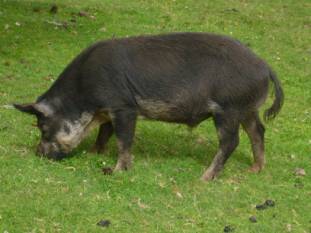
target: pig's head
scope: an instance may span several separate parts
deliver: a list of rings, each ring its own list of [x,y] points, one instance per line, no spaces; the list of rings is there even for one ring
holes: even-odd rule
[[[70,151],[78,145],[85,136],[89,130],[93,122],[93,118],[92,114],[85,112],[81,114],[77,114],[73,116],[65,116],[65,114],[55,110],[52,106],[45,103],[33,103],[31,104],[15,104],[14,107],[19,110],[26,113],[36,116],[37,120],[37,125],[41,132],[41,138],[39,143],[37,147],[37,155],[57,160],[64,158]]]

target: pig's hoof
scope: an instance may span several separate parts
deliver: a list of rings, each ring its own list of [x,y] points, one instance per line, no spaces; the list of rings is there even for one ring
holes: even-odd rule
[[[123,161],[120,162],[119,160],[114,170],[114,172],[123,171],[129,170],[131,167],[131,162],[127,162]]]
[[[201,180],[205,182],[206,182],[214,180],[216,178],[216,174],[215,173],[210,171],[207,171],[202,175]]]
[[[105,150],[105,148],[102,148],[97,145],[93,145],[89,151],[90,153],[99,154],[104,154]]]
[[[248,172],[255,173],[259,173],[263,168],[264,167],[259,164],[255,163],[248,169]]]
[[[106,150],[105,148],[100,148],[98,149],[97,150],[97,154],[103,154],[107,151]]]
[[[98,153],[98,147],[96,144],[92,146],[89,150],[90,153],[94,153],[94,154]]]

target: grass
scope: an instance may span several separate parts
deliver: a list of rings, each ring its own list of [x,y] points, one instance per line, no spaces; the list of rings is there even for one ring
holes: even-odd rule
[[[165,0],[140,1],[116,0],[94,0],[86,1],[58,0],[16,1],[0,0],[0,224],[0,232],[223,232],[225,226],[230,225],[238,232],[311,232],[311,91],[310,2],[306,0],[243,1]],[[267,166],[261,174],[250,174],[245,171],[252,161],[250,146],[245,133],[241,132],[241,143],[228,162],[224,171],[216,181],[209,183],[202,183],[199,178],[206,167],[211,161],[217,149],[216,133],[211,121],[204,122],[191,133],[184,126],[155,122],[139,121],[137,128],[136,140],[133,150],[135,157],[134,168],[128,172],[105,176],[100,171],[104,165],[114,165],[116,161],[116,146],[114,138],[110,142],[108,151],[103,157],[86,152],[95,139],[95,131],[74,151],[75,156],[60,162],[54,162],[34,156],[35,146],[39,139],[39,132],[33,125],[34,119],[10,108],[9,104],[15,102],[30,102],[46,90],[69,62],[84,48],[95,41],[115,36],[120,37],[131,35],[170,32],[174,31],[206,31],[230,35],[247,44],[273,67],[282,82],[286,96],[285,105],[277,119],[266,124],[266,148]],[[275,207],[260,211],[256,210],[255,205],[264,202],[267,198],[276,202]],[[111,220],[109,228],[102,228],[95,224],[102,219]],[[298,177],[293,174],[298,166],[306,171],[305,177]],[[53,1],[58,7],[57,14],[48,13]],[[52,24],[67,21],[67,29]],[[254,214],[257,218],[258,223],[252,223],[247,219]],[[90,15],[86,17],[75,16],[80,11],[85,11]],[[75,18],[75,23],[69,20]]]

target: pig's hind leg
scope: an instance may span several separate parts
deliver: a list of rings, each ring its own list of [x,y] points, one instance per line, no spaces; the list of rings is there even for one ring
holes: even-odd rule
[[[118,151],[118,159],[117,164],[114,170],[116,171],[123,170],[127,170],[131,167],[132,161],[132,156],[130,152],[131,146],[132,145],[135,132],[135,129],[137,116],[136,112],[132,111],[121,110],[113,114],[113,121],[114,131],[117,139]]]
[[[238,119],[239,119],[236,113],[232,112],[227,112],[220,114],[216,114],[213,118],[216,129],[218,134],[219,142],[218,150],[211,164],[208,168],[204,173],[201,179],[205,181],[211,180],[217,177],[217,176],[223,168],[226,161],[238,145],[239,143],[239,127],[240,123]]]
[[[264,154],[264,135],[265,129],[262,123],[261,122],[257,111],[249,114],[247,116],[242,122],[242,125],[244,129],[248,135],[249,138],[252,146],[252,150],[254,159],[254,164],[250,167],[249,171],[254,172],[258,172],[264,168],[265,161]]]
[[[95,143],[91,150],[92,153],[104,153],[107,144],[109,140],[113,133],[113,126],[111,122],[107,122],[100,125],[100,126],[97,138]]]

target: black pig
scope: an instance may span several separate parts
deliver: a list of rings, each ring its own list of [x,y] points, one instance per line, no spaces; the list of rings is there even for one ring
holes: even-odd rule
[[[267,64],[249,49],[238,41],[225,36],[203,33],[175,33],[170,34],[151,36],[142,36],[120,39],[115,39],[98,42],[85,50],[70,63],[47,92],[40,96],[35,103],[27,104],[15,104],[16,109],[35,115],[38,120],[38,126],[42,133],[42,137],[37,150],[37,154],[56,159],[61,159],[80,143],[89,130],[95,126],[100,124],[100,130],[93,150],[103,152],[105,145],[114,132],[118,142],[119,155],[115,170],[125,170],[130,168],[132,160],[130,152],[135,130],[135,125],[138,115],[151,119],[168,122],[181,123],[193,127],[212,116],[219,138],[219,148],[211,164],[201,178],[206,181],[215,178],[222,169],[226,161],[239,143],[239,128],[241,124],[251,140],[254,161],[250,171],[259,172],[264,166],[264,127],[259,118],[258,109],[265,102],[268,92],[270,80],[274,85],[275,98],[271,107],[264,112],[265,119],[274,118],[281,108],[283,101],[283,93],[279,80]]]

